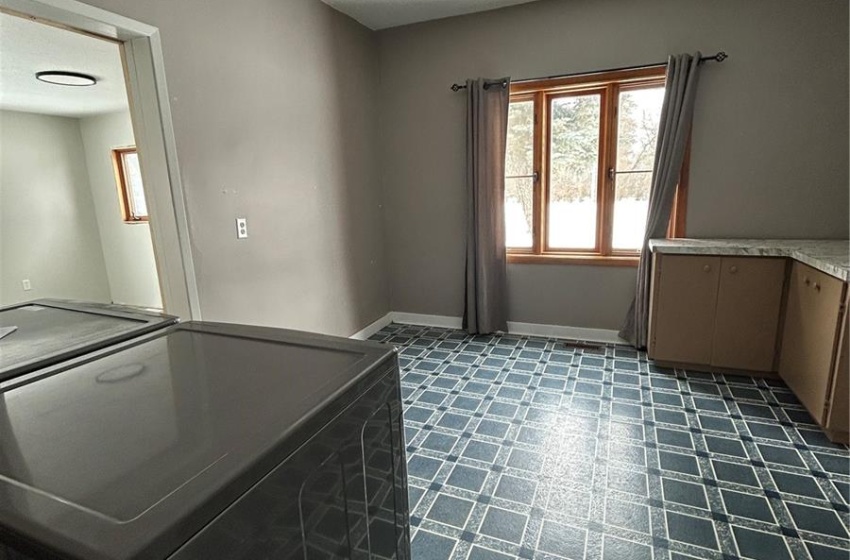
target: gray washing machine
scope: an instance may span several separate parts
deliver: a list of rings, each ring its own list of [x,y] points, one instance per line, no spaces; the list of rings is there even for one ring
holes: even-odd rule
[[[87,560],[152,559],[410,559],[410,538],[398,364],[394,349],[386,345],[269,328],[190,322],[162,328],[0,382],[0,559],[83,559]]]

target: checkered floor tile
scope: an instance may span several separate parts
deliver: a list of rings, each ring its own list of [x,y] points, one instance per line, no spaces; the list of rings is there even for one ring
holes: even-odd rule
[[[778,381],[659,368],[648,362],[644,354],[623,346],[582,347],[551,339],[511,336],[469,336],[461,331],[393,324],[371,337],[400,348],[413,539],[413,560],[602,559],[622,560],[753,559],[847,560],[850,547],[850,457],[846,448],[829,442],[785,385]]]

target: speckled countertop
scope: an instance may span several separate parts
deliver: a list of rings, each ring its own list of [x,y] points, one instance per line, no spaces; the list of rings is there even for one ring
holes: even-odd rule
[[[764,239],[665,239],[663,240],[650,240],[650,251],[667,254],[691,254],[733,256],[762,256],[791,258],[845,281],[850,281],[850,240],[786,240]]]

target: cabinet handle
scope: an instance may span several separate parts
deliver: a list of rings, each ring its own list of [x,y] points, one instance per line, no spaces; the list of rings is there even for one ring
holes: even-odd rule
[[[704,264],[703,270],[706,272],[710,272],[711,270],[711,266],[707,264],[705,266]]]
[[[821,290],[821,288],[820,284],[816,283],[814,285],[814,289],[818,292],[822,291]]]
[[[730,273],[734,274],[735,273],[739,270],[738,269],[736,265],[735,267],[734,265],[730,267]]]
[[[805,277],[804,280],[804,284],[807,286],[809,286],[811,283],[810,279],[807,277]]]

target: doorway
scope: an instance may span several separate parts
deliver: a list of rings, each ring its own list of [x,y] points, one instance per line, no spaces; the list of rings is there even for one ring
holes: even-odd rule
[[[3,45],[0,72],[12,72],[14,80],[4,74],[0,88],[0,150],[4,159],[0,200],[0,306],[45,297],[115,303],[162,310],[186,320],[200,318],[187,218],[178,168],[159,37],[156,28],[71,0],[28,1],[0,0],[0,22]]]
[[[0,154],[0,307],[46,297],[118,304],[158,310],[163,307],[136,144],[132,128],[120,43],[0,12]]]

